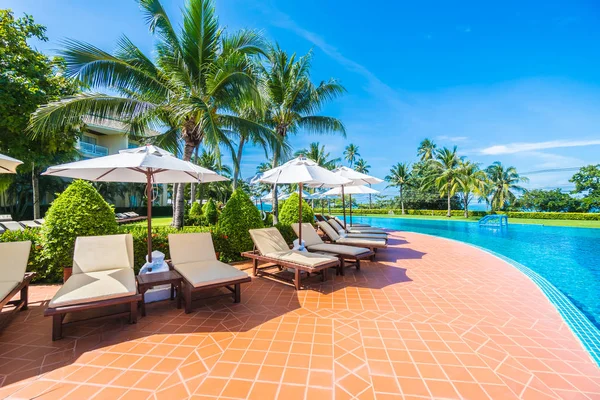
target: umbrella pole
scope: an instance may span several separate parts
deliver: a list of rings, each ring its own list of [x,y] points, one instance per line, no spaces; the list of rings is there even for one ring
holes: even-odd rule
[[[345,230],[346,228],[346,217],[345,202],[344,185],[341,186],[342,200],[343,213],[344,225]]]
[[[349,197],[350,205],[349,203],[350,220],[350,226],[352,226],[352,196],[350,193]]]
[[[302,248],[302,199],[303,183],[299,183],[299,236],[298,234],[299,240],[299,247]]]
[[[152,234],[151,230],[152,208],[152,189],[151,172],[147,172],[147,186],[146,190],[147,202],[147,240],[148,262],[151,263],[152,261]]]

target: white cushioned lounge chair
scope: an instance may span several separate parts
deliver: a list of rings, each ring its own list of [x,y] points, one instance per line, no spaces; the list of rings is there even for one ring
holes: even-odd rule
[[[360,227],[369,228],[372,226],[368,224],[358,223],[349,223],[348,221],[347,226],[349,227],[358,228]],[[336,216],[332,217],[332,218],[336,220],[339,224],[343,226],[344,225],[344,221],[340,218]]]
[[[378,231],[370,231],[362,230],[363,228],[358,228],[361,230],[353,230],[345,229],[336,221],[330,218],[327,223],[343,237],[367,238],[376,239],[382,239],[387,240],[388,236],[386,232],[380,230]]]
[[[294,270],[294,279],[292,279],[294,286],[298,291],[301,287],[301,271],[309,273],[321,273],[322,280],[326,280],[326,272],[328,268],[338,268],[340,264],[338,257],[328,255],[311,253],[304,251],[291,250],[283,237],[277,228],[252,229],[249,231],[256,248],[253,252],[242,252],[242,256],[249,258],[253,260],[253,274],[270,276],[279,279],[286,280],[279,274],[270,273],[265,270],[273,267],[272,263],[283,268],[289,268]],[[272,264],[259,269],[258,262],[260,261]]]
[[[192,309],[193,293],[199,291],[214,288],[225,288],[231,292],[235,303],[239,303],[241,299],[241,284],[250,282],[251,278],[244,272],[228,264],[219,261],[216,256],[211,233],[187,233],[185,234],[170,234],[168,238],[172,267],[184,277],[183,295],[185,306],[185,312],[190,313]]]
[[[382,239],[363,238],[357,237],[343,237],[338,234],[328,223],[322,222],[317,222],[318,226],[329,239],[332,243],[353,246],[369,248],[371,250],[375,252],[381,248],[386,248],[387,244],[386,240]]]
[[[20,310],[26,310],[28,306],[28,287],[35,273],[31,272],[27,273],[26,269],[32,244],[30,240],[21,242],[8,242],[0,243],[0,309],[9,304],[14,307],[3,319],[0,326],[4,327],[13,315]],[[19,291],[20,292],[20,300],[11,300]]]
[[[136,323],[138,302],[143,298],[138,293],[134,269],[133,237],[129,234],[124,235],[115,235],[84,237],[77,237],[75,244],[72,274],[51,300],[44,314],[53,317],[53,341],[62,338],[62,327],[84,321],[75,321],[64,323],[65,316],[70,313],[113,306],[129,305],[126,310],[94,318],[129,316],[130,323]]]

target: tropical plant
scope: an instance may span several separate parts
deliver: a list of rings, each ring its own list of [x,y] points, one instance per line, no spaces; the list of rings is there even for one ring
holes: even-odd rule
[[[265,80],[265,91],[268,101],[266,120],[269,126],[273,127],[277,135],[285,141],[288,135],[297,133],[301,129],[311,133],[342,133],[345,137],[345,129],[341,121],[336,118],[316,115],[326,103],[336,98],[346,91],[334,78],[315,86],[310,79],[310,69],[312,57],[312,52],[297,59],[295,54],[290,56],[278,47],[273,47],[268,54],[268,63],[263,69]],[[277,214],[278,210],[277,187],[273,185],[273,224],[278,223]],[[273,167],[278,166],[282,155],[277,149],[273,155]]]
[[[368,174],[371,167],[364,159],[360,158],[354,165],[354,169],[358,172],[366,174]]]
[[[500,210],[516,200],[516,193],[524,193],[526,189],[519,184],[529,182],[528,178],[519,175],[515,167],[504,167],[501,162],[496,161],[485,170],[488,178],[488,184],[486,188],[486,195],[493,211]]]
[[[457,154],[457,148],[455,145],[452,150],[445,147],[435,152],[435,157],[429,161],[431,168],[429,175],[426,179],[426,187],[433,183],[438,190],[441,197],[447,196],[447,216],[449,219],[452,215],[451,210],[451,199],[456,193],[459,188],[459,183],[461,159]]]
[[[299,209],[300,199],[298,193],[292,193],[288,199],[286,199],[281,210],[280,223],[285,225],[289,225],[293,223],[298,223],[300,217],[299,213]],[[312,223],[314,219],[314,213],[312,207],[302,198],[302,222]]]
[[[322,145],[318,142],[311,142],[308,149],[302,149],[295,152],[294,156],[297,157],[303,155],[307,158],[314,161],[320,166],[327,169],[332,170],[336,168],[336,164],[340,162],[340,158],[330,158],[330,153],[325,151],[325,145]]]
[[[412,177],[410,167],[407,163],[398,163],[390,169],[390,174],[385,177],[385,180],[390,184],[386,187],[394,187],[398,188],[399,192],[402,214],[405,214],[404,201],[404,189],[408,186],[412,184]]]
[[[357,157],[361,157],[359,151],[358,153],[359,147],[353,144],[349,144],[345,149],[343,153],[344,154],[344,158],[349,164],[350,168],[353,168],[355,162]]]
[[[216,225],[218,218],[218,211],[215,203],[212,198],[206,202],[202,208],[202,213],[205,217],[208,223],[212,225]]]
[[[251,58],[264,53],[263,37],[255,31],[245,30],[227,34],[220,28],[212,0],[188,0],[184,8],[181,29],[177,32],[159,0],[138,0],[151,33],[155,35],[155,59],[148,58],[129,38],[122,36],[117,45],[117,50],[112,54],[86,43],[69,39],[62,53],[68,63],[68,76],[75,76],[91,88],[106,88],[118,94],[86,93],[49,104],[36,112],[30,125],[35,134],[47,134],[68,123],[79,121],[83,115],[114,118],[128,123],[133,134],[143,135],[147,128],[159,129],[164,126],[169,127],[165,135],[171,138],[179,138],[184,142],[183,159],[190,161],[195,148],[201,144],[206,148],[218,149],[221,144],[234,153],[230,138],[234,131],[261,131],[268,135],[271,131],[260,124],[230,112],[233,106],[250,97],[260,102],[256,85],[256,67]],[[184,185],[177,185],[177,191],[173,226],[180,228],[183,224],[184,204]]]
[[[107,235],[116,233],[118,229],[113,209],[90,183],[82,180],[74,180],[68,188],[55,199],[45,216],[45,222],[41,228],[43,256],[48,263],[50,269],[58,269],[72,266],[75,240],[78,236],[86,236]]]
[[[480,169],[479,164],[466,160],[461,160],[460,165],[460,171],[457,179],[462,197],[464,213],[464,217],[468,218],[469,215],[468,206],[474,195],[484,197],[485,195],[485,188],[487,181],[487,177],[484,171]]]
[[[211,151],[203,150],[198,158],[197,163],[200,166],[211,170],[223,176],[231,176],[231,169],[228,165],[223,165],[221,157],[219,153],[215,151]],[[198,192],[199,202],[202,203],[206,193],[210,197],[217,199],[227,197],[231,192],[231,187],[228,182],[211,182],[207,183],[200,183]]]
[[[435,156],[437,146],[432,140],[425,138],[420,144],[418,148],[417,153],[421,161],[427,161],[433,159]]]

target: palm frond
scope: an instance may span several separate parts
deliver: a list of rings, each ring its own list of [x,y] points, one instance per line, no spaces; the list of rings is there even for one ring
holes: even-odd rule
[[[346,138],[346,133],[345,128],[342,122],[338,119],[333,117],[321,116],[307,116],[299,119],[298,124],[300,128],[306,129],[310,133],[332,133],[330,134],[341,133]]]

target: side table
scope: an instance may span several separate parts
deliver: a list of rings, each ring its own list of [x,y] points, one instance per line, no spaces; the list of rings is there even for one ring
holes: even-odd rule
[[[182,277],[176,270],[171,270],[165,272],[145,274],[137,276],[138,288],[139,291],[142,296],[142,304],[141,315],[146,316],[145,301],[144,296],[145,292],[155,286],[166,284],[171,284],[171,300],[174,300],[174,290],[176,290],[177,298],[177,308],[181,310],[181,295]]]

